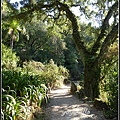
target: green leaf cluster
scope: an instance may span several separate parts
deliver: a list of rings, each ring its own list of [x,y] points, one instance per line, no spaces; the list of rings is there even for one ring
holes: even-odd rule
[[[112,44],[109,48],[108,54],[106,54],[106,60],[105,60],[103,65],[102,63],[101,70],[101,76],[104,76],[100,83],[101,96],[101,100],[102,98],[106,103],[107,101],[108,107],[109,105],[109,110],[107,111],[105,111],[105,116],[108,118],[113,118],[117,116],[118,114],[118,56],[117,58],[118,48],[117,43],[113,43],[115,44]]]
[[[44,64],[43,64],[40,62],[33,61],[25,62],[24,63],[23,70],[28,72],[30,74],[35,74],[40,76],[40,79],[42,79],[46,85],[52,88],[57,87],[58,87],[63,83],[64,79],[68,79],[69,77],[69,72],[65,67],[61,66],[57,66],[52,59],[48,62],[50,63]]]
[[[3,72],[2,70],[2,78],[3,82],[2,83],[2,87],[3,91],[2,92],[2,104],[3,102],[2,108],[4,115],[4,119],[10,119],[14,120],[22,118],[24,120],[26,120],[28,116],[29,116],[27,110],[28,112],[28,108],[30,105],[32,109],[32,107],[41,106],[42,101],[45,97],[47,101],[47,86],[46,88],[41,85],[45,83],[40,79],[41,78],[37,75],[31,75],[27,73],[20,71],[21,72],[15,71],[4,70]]]
[[[2,67],[3,69],[7,69],[11,70],[16,68],[17,66],[17,64],[20,59],[20,58],[16,56],[16,52],[12,52],[12,50],[3,44],[2,45]]]

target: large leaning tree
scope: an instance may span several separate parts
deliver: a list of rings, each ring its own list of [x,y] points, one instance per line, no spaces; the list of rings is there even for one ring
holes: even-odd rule
[[[18,9],[17,11],[14,7],[8,17],[7,16],[3,19],[9,20],[13,19],[22,20],[26,21],[35,16],[37,16],[40,20],[42,15],[43,17],[44,15],[44,20],[42,21],[46,21],[46,24],[53,23],[61,26],[61,24],[67,25],[65,24],[68,23],[71,25],[72,35],[76,46],[79,52],[82,61],[84,65],[84,83],[85,95],[90,98],[93,99],[97,97],[99,97],[99,92],[100,72],[100,67],[102,63],[105,59],[105,54],[107,54],[109,46],[118,40],[118,1],[116,0],[36,0],[38,1],[32,0],[25,0],[19,2],[23,5],[22,6],[19,11]],[[85,47],[84,41],[80,35],[80,28],[78,24],[78,19],[72,11],[71,8],[73,7],[79,7],[80,12],[85,15],[88,19],[96,18],[99,19],[100,24],[98,28],[98,33],[97,31],[96,36],[93,41],[93,44],[89,50],[86,46]],[[11,8],[19,4],[15,3],[17,4],[11,5]],[[110,18],[113,18],[113,20],[110,24]],[[81,16],[80,15],[79,20],[81,20]],[[6,3],[9,5],[9,2]],[[94,8],[93,10],[92,8],[93,6]],[[89,6],[91,6],[91,9],[90,8]]]

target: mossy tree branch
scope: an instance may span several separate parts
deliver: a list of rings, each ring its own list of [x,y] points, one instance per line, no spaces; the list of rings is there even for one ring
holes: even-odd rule
[[[99,49],[101,45],[101,41],[105,36],[106,38],[107,33],[105,32],[108,31],[109,25],[109,20],[114,13],[115,12],[117,12],[118,6],[118,1],[116,1],[113,5],[108,12],[108,13],[105,18],[101,27],[101,31],[94,45],[93,46],[93,47],[91,52],[94,56]],[[116,30],[116,32],[117,32],[117,31]],[[104,43],[103,42],[103,44],[104,44]]]
[[[118,37],[118,24],[114,26],[110,32],[106,37],[101,47],[100,52],[95,62],[99,64],[100,65],[104,59],[105,57],[105,53],[107,53],[110,45],[114,43],[116,41]]]

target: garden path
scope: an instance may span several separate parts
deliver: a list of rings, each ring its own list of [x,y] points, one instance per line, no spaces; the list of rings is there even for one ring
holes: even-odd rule
[[[102,112],[95,109],[92,105],[93,104],[84,103],[84,102],[80,100],[76,97],[70,94],[69,95],[70,85],[63,85],[61,88],[52,90],[49,95],[50,97],[49,103],[47,105],[45,109],[46,119],[43,120],[107,120],[104,117],[103,113]]]

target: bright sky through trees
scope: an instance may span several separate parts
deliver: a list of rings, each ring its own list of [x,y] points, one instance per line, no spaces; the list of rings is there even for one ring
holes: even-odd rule
[[[92,20],[90,20],[86,19],[84,15],[80,16],[80,12],[79,7],[72,7],[72,9],[71,9],[76,16],[80,17],[80,22],[83,23],[83,22],[87,24],[90,23],[92,23],[92,26],[99,27],[99,23],[94,19],[96,18],[92,18]],[[22,0],[10,0],[10,3],[13,3],[21,1]],[[89,6],[90,10],[94,10],[96,11],[98,10],[92,7],[93,6]],[[111,24],[112,23],[114,19],[112,18],[109,20],[109,24]],[[18,8],[19,9],[20,9],[21,5],[19,3]]]

